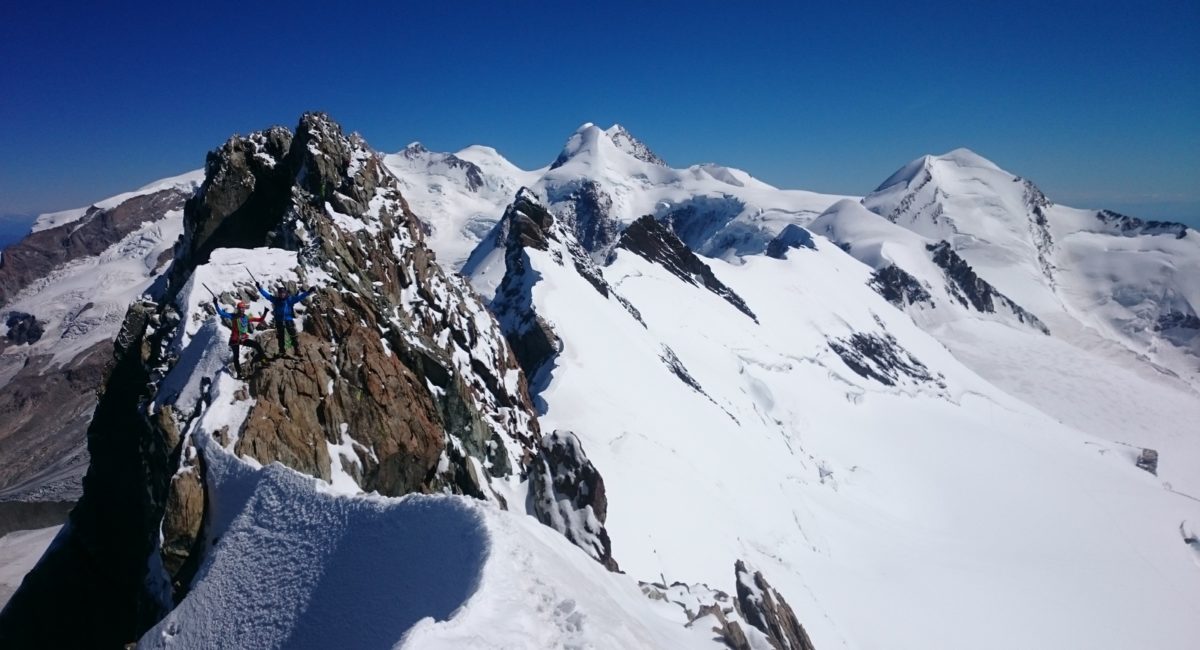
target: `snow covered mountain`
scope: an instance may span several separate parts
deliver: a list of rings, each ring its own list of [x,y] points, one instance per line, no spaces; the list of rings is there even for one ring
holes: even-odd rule
[[[1200,494],[1200,439],[1193,423],[1200,420],[1200,322],[1195,319],[1200,302],[1200,236],[1181,224],[1143,222],[1106,211],[1082,210],[1054,204],[1031,182],[1004,171],[971,151],[960,149],[938,157],[926,156],[904,166],[861,203],[884,219],[872,220],[857,206],[838,205],[817,222],[823,232],[843,244],[859,259],[879,269],[872,243],[880,240],[894,266],[937,288],[941,273],[921,266],[937,245],[943,257],[955,255],[998,295],[1032,315],[1048,328],[1050,336],[1028,336],[1028,330],[960,320],[931,308],[908,308],[913,317],[968,365],[1001,388],[1077,428],[1113,441],[1158,449],[1164,459],[1159,472],[1170,484],[1190,494]],[[996,312],[1013,312],[1012,307],[1000,305]]]
[[[83,436],[96,404],[94,391],[99,387],[111,345],[128,305],[146,290],[170,258],[171,247],[182,230],[183,204],[203,179],[202,169],[94,203],[88,207],[39,216],[29,236],[6,249],[0,261],[0,454],[0,499],[74,500],[88,461]]]
[[[1200,398],[1179,364],[1187,360],[1195,234],[1175,226],[1055,206],[1031,185],[965,149],[913,162],[863,200],[776,189],[736,170],[709,165],[674,170],[624,128],[580,127],[549,167],[525,173],[486,147],[439,155],[416,145],[381,156],[322,114],[308,114],[297,125],[232,139],[209,155],[203,180],[179,218],[180,238],[141,299],[126,312],[88,439],[93,453],[84,496],[56,543],[0,615],[0,643],[138,642],[144,647],[640,647],[827,648],[1190,647],[1200,633],[1198,437]],[[264,309],[247,271],[263,281],[318,289],[301,313],[298,356],[261,362],[245,381],[234,377],[208,291]],[[1159,333],[1113,331],[1130,312],[1160,324]]]
[[[432,228],[429,242],[446,268],[479,278],[493,291],[500,273],[480,274],[486,254],[467,260],[473,245],[487,235],[487,227],[500,217],[520,187],[527,187],[541,198],[554,215],[570,224],[582,246],[601,261],[625,225],[647,214],[672,222],[683,241],[700,254],[736,259],[737,255],[756,254],[789,223],[805,224],[841,197],[798,190],[781,190],[756,179],[743,171],[714,164],[697,165],[675,170],[619,124],[605,130],[587,122],[568,138],[561,152],[549,166],[529,172],[518,169],[489,147],[471,147],[455,154],[430,153],[417,146],[384,158],[387,165],[399,178],[414,212]]]

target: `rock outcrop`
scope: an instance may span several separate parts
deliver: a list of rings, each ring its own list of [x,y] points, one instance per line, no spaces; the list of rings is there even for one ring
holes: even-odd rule
[[[1040,331],[1044,334],[1049,334],[1049,330],[1038,318],[1021,307],[977,275],[973,269],[953,248],[947,241],[941,241],[936,244],[930,244],[926,247],[931,255],[933,262],[943,269],[948,282],[947,287],[953,296],[963,307],[970,307],[982,313],[995,313],[999,304],[1012,313],[1018,320]]]
[[[779,650],[814,650],[814,647],[804,628],[799,622],[791,608],[780,594],[767,581],[759,571],[751,572],[742,561],[738,560],[735,565],[737,599],[736,604],[738,610],[746,622],[766,634],[773,647]]]
[[[896,265],[892,264],[874,272],[871,277],[870,285],[874,290],[891,303],[902,309],[907,306],[921,303],[932,304],[932,298],[930,294],[918,279]]]
[[[533,456],[540,432],[525,380],[498,324],[462,279],[443,272],[425,246],[421,228],[376,153],[322,114],[305,114],[294,132],[280,127],[230,140],[207,157],[205,183],[186,204],[183,235],[175,248],[173,264],[153,290],[153,301],[138,303],[127,314],[88,437],[92,457],[82,501],[72,514],[69,537],[35,570],[0,618],[0,640],[62,646],[123,644],[134,640],[172,605],[151,585],[168,583],[173,601],[181,600],[205,550],[202,532],[207,513],[203,461],[191,437],[197,416],[205,412],[211,383],[200,360],[224,352],[223,333],[214,326],[197,274],[224,282],[223,299],[254,298],[253,283],[216,276],[207,266],[218,251],[267,247],[295,261],[274,280],[318,286],[302,321],[296,356],[260,365],[241,390],[246,413],[215,434],[230,451],[266,463],[276,461],[326,481],[338,470],[363,489],[393,496],[415,491],[445,491],[505,502],[489,486],[490,476],[511,475]],[[70,628],[50,623],[48,617],[75,621]]]
[[[803,248],[815,250],[816,246],[811,234],[805,229],[795,224],[788,224],[780,233],[767,244],[765,254],[776,259],[786,259],[787,250]]]
[[[574,433],[567,431],[555,431],[543,437],[530,469],[532,512],[542,523],[558,531],[611,571],[620,571],[612,555],[611,542],[604,525],[607,515],[607,503],[603,478],[584,452],[581,443]]]
[[[742,298],[715,276],[709,266],[702,261],[666,226],[647,215],[630,224],[622,234],[617,246],[640,256],[653,263],[659,264],[687,283],[707,289],[727,302],[757,323],[757,318]]]
[[[26,345],[39,341],[44,333],[44,324],[31,314],[13,311],[9,313],[5,321],[7,329],[5,340],[8,344],[19,345]],[[1,350],[4,345],[0,345]]]

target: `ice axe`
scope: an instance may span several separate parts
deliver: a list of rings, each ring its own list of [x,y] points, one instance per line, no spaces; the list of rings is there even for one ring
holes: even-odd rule
[[[247,266],[243,264],[243,268],[247,271],[250,276],[256,287],[260,287],[262,286],[252,272]]]

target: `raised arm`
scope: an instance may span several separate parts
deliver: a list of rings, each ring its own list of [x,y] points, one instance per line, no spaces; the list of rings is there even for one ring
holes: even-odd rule
[[[257,288],[262,296],[269,301],[274,301],[274,297],[268,292],[260,285],[256,285]]]
[[[230,320],[234,318],[233,314],[226,311],[214,300],[213,303],[217,313],[223,318]]]

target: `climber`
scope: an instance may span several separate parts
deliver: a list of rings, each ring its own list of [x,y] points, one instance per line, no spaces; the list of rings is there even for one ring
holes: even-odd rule
[[[274,323],[276,331],[278,346],[277,356],[283,356],[285,352],[293,347],[297,337],[294,316],[294,306],[304,300],[316,290],[314,286],[291,296],[284,283],[280,283],[273,294],[265,290],[261,285],[256,283],[257,288],[262,296],[271,301],[274,314]]]
[[[237,301],[234,313],[226,312],[220,305],[215,298],[213,303],[218,314],[223,318],[230,321],[231,331],[229,342],[237,378],[244,379],[240,361],[240,346],[244,345],[255,351],[257,359],[266,356],[261,344],[251,338],[251,324],[264,322],[266,313],[258,317],[252,317],[246,313],[247,304],[243,301]]]

